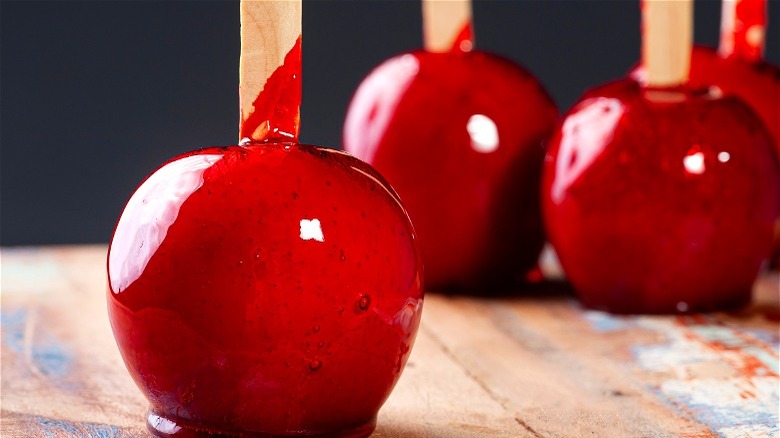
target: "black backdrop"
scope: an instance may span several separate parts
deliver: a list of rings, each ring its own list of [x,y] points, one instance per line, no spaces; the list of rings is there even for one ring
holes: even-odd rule
[[[141,179],[170,156],[198,147],[236,143],[238,116],[237,91],[239,46],[238,3],[231,1],[129,1],[51,2],[2,0],[0,10],[0,244],[9,245],[107,242],[124,204]],[[538,76],[564,112],[585,89],[619,77],[637,60],[639,52],[639,0],[519,0],[474,2],[476,47],[512,58]],[[303,142],[338,147],[344,114],[354,88],[373,67],[392,55],[421,46],[420,4],[415,1],[309,1],[304,3],[304,81],[301,138]],[[720,8],[718,1],[696,0],[696,42],[717,45]],[[770,31],[766,56],[777,64],[780,57],[780,24],[780,1],[770,0]]]

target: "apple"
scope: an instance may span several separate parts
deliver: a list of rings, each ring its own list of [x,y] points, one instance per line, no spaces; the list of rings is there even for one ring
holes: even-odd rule
[[[740,98],[751,107],[763,122],[772,137],[777,160],[780,160],[780,68],[760,59],[752,59],[738,56],[722,57],[716,50],[702,46],[694,46],[691,55],[691,66],[689,83],[694,87],[715,87],[715,91]],[[776,267],[780,267],[780,217],[775,224],[775,234],[773,248],[772,264]],[[645,69],[640,65],[632,71],[631,76],[642,81],[645,75]]]
[[[780,172],[768,132],[752,111],[738,99],[689,88],[661,89],[645,88],[633,80],[626,79],[591,90],[571,110],[553,136],[545,163],[541,189],[546,228],[566,274],[586,306],[618,313],[662,313],[718,310],[743,305],[749,301],[753,281],[771,246],[773,223],[780,207]]]
[[[531,74],[507,59],[483,52],[454,50],[446,53],[416,51],[391,58],[379,66],[362,82],[351,101],[345,123],[343,141],[345,150],[368,162],[387,178],[402,198],[419,233],[426,274],[426,285],[431,289],[478,289],[482,291],[509,286],[524,278],[524,274],[535,265],[545,239],[539,205],[539,181],[544,151],[544,142],[555,126],[558,110],[541,85]]]
[[[199,432],[226,434],[368,436],[375,427],[376,414],[399,378],[411,350],[419,324],[423,300],[421,260],[412,226],[396,194],[378,173],[364,163],[339,151],[296,144],[267,143],[204,149],[174,158],[151,174],[130,199],[115,229],[108,255],[108,310],[114,334],[128,370],[151,404],[147,422],[151,432],[162,436],[195,434]]]

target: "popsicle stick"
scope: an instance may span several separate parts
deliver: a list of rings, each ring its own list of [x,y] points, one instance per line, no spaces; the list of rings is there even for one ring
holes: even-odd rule
[[[765,36],[767,16],[767,5],[765,0],[723,0],[722,7],[720,42],[718,51],[721,56],[726,58],[735,57],[749,61],[757,61],[762,59],[765,45]]]
[[[688,80],[692,42],[693,23],[692,19],[693,7],[692,0],[643,0],[642,5],[642,58],[647,71],[646,85],[650,87],[667,87],[682,84]]]
[[[243,142],[297,141],[299,126],[301,91],[301,27],[302,7],[301,0],[264,1],[242,0],[241,5],[241,47],[239,92],[240,96],[240,111],[239,140]]]
[[[459,50],[465,52],[472,50],[473,46],[472,13],[471,0],[422,0],[424,47],[429,52],[447,52]]]

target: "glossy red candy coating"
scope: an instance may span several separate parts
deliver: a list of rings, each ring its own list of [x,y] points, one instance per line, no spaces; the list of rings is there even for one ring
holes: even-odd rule
[[[703,94],[656,92],[655,97],[685,98],[680,102],[653,102],[636,81],[624,80],[592,90],[571,110],[551,140],[542,182],[545,223],[564,270],[586,306],[622,313],[656,313],[715,310],[745,304],[750,298],[751,287],[763,259],[769,254],[774,219],[780,207],[780,173],[765,129],[749,108],[736,98],[711,98]]]
[[[302,40],[299,36],[291,50],[285,55],[284,62],[267,78],[263,88],[252,103],[252,109],[248,116],[244,115],[243,107],[241,113],[242,119],[239,125],[239,135],[242,145],[246,138],[258,143],[265,142],[297,142],[300,120],[302,54],[301,49]],[[239,90],[242,95],[243,91],[239,86]]]
[[[738,97],[750,106],[763,122],[772,136],[777,159],[780,160],[780,68],[760,60],[751,61],[744,58],[746,54],[724,58],[713,49],[702,46],[694,46],[691,56],[690,85],[696,88],[701,88],[713,86],[726,95]],[[775,225],[773,264],[776,267],[780,266],[780,218]],[[641,81],[645,73],[641,65],[633,70],[631,76]]]
[[[750,106],[764,123],[774,140],[775,149],[780,157],[780,68],[766,62],[761,61],[751,62],[734,57],[728,58],[721,57],[716,51],[710,48],[696,45],[692,51],[689,85],[693,88],[700,88],[714,86],[721,90],[724,94],[738,97]],[[639,66],[632,72],[631,76],[641,80],[644,75],[643,67]]]
[[[157,434],[180,427],[179,435],[197,430],[263,435],[301,434],[368,435],[373,430],[377,412],[399,378],[415,338],[423,303],[421,262],[412,225],[394,192],[374,170],[359,160],[338,151],[291,144],[262,144],[204,149],[174,158],[151,175],[130,199],[117,226],[108,255],[110,322],[129,372],[151,403],[149,422]]]
[[[442,53],[419,51],[394,57],[376,68],[360,85],[350,105],[344,129],[344,149],[370,163],[387,178],[402,198],[419,233],[426,273],[426,285],[433,289],[461,288],[478,286],[482,289],[509,285],[535,265],[544,240],[538,195],[541,164],[544,154],[543,142],[554,128],[557,112],[553,102],[533,76],[509,60],[479,51]]]
[[[767,17],[767,5],[766,0],[736,0],[730,13],[725,9],[732,5],[727,3],[723,5],[723,21],[721,25],[721,34],[719,52],[730,58],[734,57],[750,61],[756,61],[761,60],[765,44]]]
[[[759,60],[752,62],[735,57],[723,58],[714,50],[704,47],[695,47],[692,53],[691,82],[703,86],[715,85],[725,94],[732,95],[740,98],[752,108],[764,123],[773,138],[776,157],[780,161],[780,68],[766,62]],[[780,268],[780,218],[777,219],[774,243],[773,265]]]
[[[780,68],[765,62],[749,62],[735,58],[726,59],[719,56],[714,50],[704,47],[696,47],[692,53],[690,79],[691,85],[700,87],[709,86],[716,86],[721,89],[724,94],[737,96],[750,106],[762,120],[774,139],[776,151],[780,154]]]

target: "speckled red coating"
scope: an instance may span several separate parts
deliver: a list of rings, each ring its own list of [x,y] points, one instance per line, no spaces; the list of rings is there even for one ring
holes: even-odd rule
[[[683,100],[674,102],[649,101],[647,91],[632,80],[622,80],[590,91],[572,109],[551,140],[541,187],[547,230],[568,277],[586,306],[622,313],[658,313],[715,310],[744,304],[749,301],[752,283],[771,246],[773,222],[780,207],[780,176],[768,133],[750,109],[736,98],[713,98],[684,89],[655,96]]]
[[[426,272],[426,286],[430,289],[461,289],[485,291],[514,285],[535,265],[544,240],[538,196],[541,165],[544,154],[544,142],[555,126],[558,110],[538,81],[528,72],[509,60],[480,51],[463,52],[454,50],[445,54],[420,51],[399,55],[384,62],[363,81],[350,105],[344,131],[344,149],[370,163],[387,178],[402,198],[419,234]]]
[[[265,435],[296,435],[366,436],[373,430],[377,412],[399,378],[415,338],[422,309],[422,269],[412,226],[395,193],[371,167],[347,154],[323,148],[291,144],[258,144],[204,149],[177,157],[159,168],[133,195],[117,226],[109,253],[109,314],[112,327],[127,368],[152,405],[149,412],[164,419],[155,432],[161,435],[165,428],[180,427],[179,436],[201,431]]]

